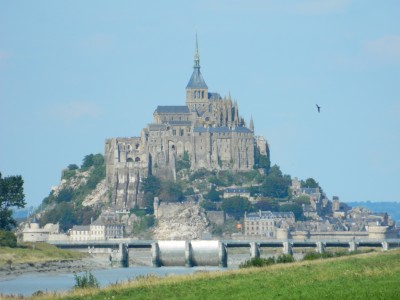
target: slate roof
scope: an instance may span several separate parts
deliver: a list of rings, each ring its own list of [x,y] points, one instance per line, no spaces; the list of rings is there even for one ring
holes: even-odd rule
[[[233,132],[242,133],[250,133],[253,132],[249,129],[245,127],[237,127],[230,129],[232,128],[224,127],[205,127],[207,128],[201,127],[195,127],[194,130],[194,132],[202,132],[221,133],[229,133]]]
[[[88,231],[90,230],[90,226],[88,225],[74,225],[72,229],[70,230],[75,231]]]
[[[208,99],[213,100],[219,100],[223,98],[218,94],[220,93],[208,93]]]
[[[186,87],[186,89],[208,89],[208,88],[202,76],[200,71],[200,67],[194,67],[194,69],[191,77]]]
[[[148,129],[151,131],[160,131],[158,130],[164,131],[168,128],[167,127],[165,124],[148,124]]]
[[[249,193],[249,191],[247,189],[243,188],[227,188],[223,191],[226,193]]]
[[[293,212],[280,212],[262,211],[258,211],[260,212],[247,213],[246,218],[247,219],[257,220],[262,219],[289,218],[294,218],[294,216]]]
[[[191,126],[192,122],[190,121],[185,121],[174,120],[166,122],[166,123],[170,125],[183,126]]]
[[[162,114],[171,114],[175,113],[180,114],[190,114],[189,108],[185,105],[186,106],[157,106],[155,113]]]

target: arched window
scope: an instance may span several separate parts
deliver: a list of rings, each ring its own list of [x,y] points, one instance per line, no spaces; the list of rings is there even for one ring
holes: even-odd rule
[[[135,159],[135,162],[139,162],[140,160],[139,156],[138,158],[137,156]]]

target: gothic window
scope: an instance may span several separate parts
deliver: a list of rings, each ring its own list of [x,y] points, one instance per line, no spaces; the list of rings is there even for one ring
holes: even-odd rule
[[[175,137],[176,133],[176,129],[173,129],[173,134]]]
[[[204,91],[202,91],[202,98],[204,98]]]
[[[135,146],[137,150],[139,148],[139,144],[137,144]]]
[[[139,162],[140,160],[139,156],[138,158],[137,156],[135,159],[135,162]]]
[[[196,91],[193,92],[193,97],[196,98]]]

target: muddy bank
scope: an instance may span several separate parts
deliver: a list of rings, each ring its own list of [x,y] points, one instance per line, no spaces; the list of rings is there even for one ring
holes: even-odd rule
[[[14,264],[10,265],[0,266],[0,276],[1,280],[12,278],[25,274],[34,273],[69,273],[76,272],[89,271],[97,269],[101,269],[110,267],[110,263],[104,259],[93,257],[88,257],[83,259],[77,260],[60,260],[43,262],[29,263]]]

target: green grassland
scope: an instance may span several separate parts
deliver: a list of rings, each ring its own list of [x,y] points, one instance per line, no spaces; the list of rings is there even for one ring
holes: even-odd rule
[[[158,299],[399,299],[400,291],[400,250],[393,250],[387,252],[362,254],[351,256],[312,261],[306,261],[289,264],[273,265],[268,267],[244,269],[222,272],[205,272],[187,276],[176,276],[164,278],[157,278],[151,276],[123,284],[110,286],[104,289],[76,290],[70,293],[59,297],[58,299]],[[54,294],[48,297],[42,296],[34,299],[54,299]]]
[[[0,247],[0,267],[11,265],[26,263],[37,263],[53,261],[64,260],[72,260],[81,259],[86,256],[86,254],[74,251],[61,250],[54,246],[46,243],[19,243],[18,247],[14,248],[4,247]]]

